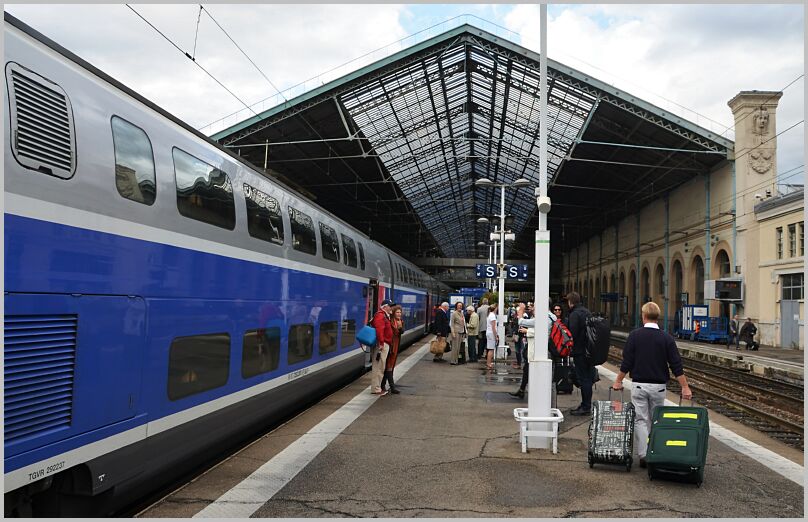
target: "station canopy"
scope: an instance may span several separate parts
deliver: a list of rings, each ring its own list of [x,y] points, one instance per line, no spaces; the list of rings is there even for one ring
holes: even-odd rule
[[[470,25],[462,25],[308,92],[215,134],[212,138],[314,200],[318,204],[409,259],[429,257],[466,258],[487,257],[490,227],[476,219],[500,214],[500,188],[474,186],[476,179],[487,178],[498,184],[525,178],[539,186],[539,54]],[[590,76],[548,58],[548,187],[553,206],[548,219],[553,251],[556,256],[688,180],[710,171],[727,158],[733,142]],[[514,244],[506,243],[507,259],[533,259],[537,213],[533,188],[505,188],[506,214],[513,215]]]

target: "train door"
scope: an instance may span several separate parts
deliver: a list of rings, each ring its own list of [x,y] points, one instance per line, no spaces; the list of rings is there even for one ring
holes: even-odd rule
[[[379,303],[380,302],[379,297],[380,290],[378,280],[374,279],[370,279],[368,285],[366,294],[366,306],[367,314],[365,324],[369,323],[378,309]],[[372,365],[370,350],[365,355],[365,367],[369,369]]]

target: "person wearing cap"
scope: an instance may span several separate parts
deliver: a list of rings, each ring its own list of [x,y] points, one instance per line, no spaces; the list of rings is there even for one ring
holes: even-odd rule
[[[468,314],[467,331],[467,339],[468,361],[473,363],[478,361],[477,346],[477,339],[479,332],[479,316],[476,312],[473,306],[468,306],[467,309]]]
[[[442,302],[439,309],[437,310],[435,320],[437,338],[447,338],[450,332],[449,313],[449,306],[448,302]],[[443,353],[435,354],[433,358],[433,362],[444,362]]]
[[[386,362],[393,336],[392,327],[390,319],[391,315],[391,307],[392,303],[388,298],[382,301],[380,309],[376,312],[372,321],[372,325],[376,330],[377,342],[371,353],[372,369],[372,375],[371,386],[373,394],[382,395],[389,393],[381,387],[384,371],[386,366]]]

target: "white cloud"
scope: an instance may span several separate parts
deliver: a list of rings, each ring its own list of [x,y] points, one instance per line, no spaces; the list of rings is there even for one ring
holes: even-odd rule
[[[804,52],[803,7],[776,5],[584,5],[564,8],[548,19],[548,57],[580,70],[713,130],[732,125],[733,121],[727,102],[742,90],[780,90],[804,72]],[[539,51],[539,7],[535,5],[518,5],[504,16],[504,23],[510,29],[523,35],[523,46]],[[780,172],[804,163],[804,126],[800,126],[778,137],[778,164]],[[778,132],[804,118],[804,79],[785,91],[778,109]]]

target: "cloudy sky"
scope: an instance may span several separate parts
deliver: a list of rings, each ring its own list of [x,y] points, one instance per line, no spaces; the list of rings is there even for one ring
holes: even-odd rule
[[[732,139],[732,115],[726,103],[741,90],[785,90],[778,109],[778,171],[786,184],[804,182],[804,6],[798,5],[594,5],[550,5],[548,28],[548,57],[598,78]],[[535,5],[493,4],[327,5],[233,5],[207,4],[201,14],[198,4],[177,5],[132,5],[135,9],[249,106],[264,100],[255,110],[260,111],[279,102],[275,88],[283,90],[296,86],[286,98],[352,70],[466,21],[539,51],[539,7]],[[209,133],[248,117],[252,113],[124,5],[4,5],[6,10],[193,126]],[[215,19],[268,77],[262,77],[207,14]]]

